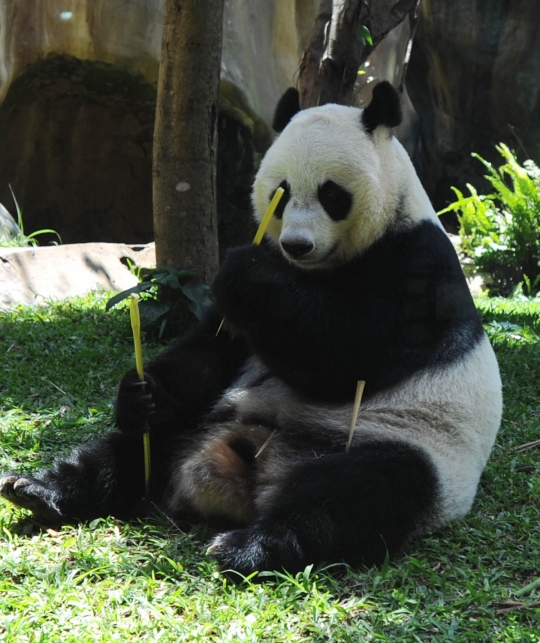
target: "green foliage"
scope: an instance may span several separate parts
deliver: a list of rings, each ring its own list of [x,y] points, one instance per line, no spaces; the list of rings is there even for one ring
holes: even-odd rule
[[[373,46],[373,40],[369,29],[365,25],[360,25],[357,30],[356,35],[357,40],[363,45]]]
[[[134,293],[141,295],[140,309],[141,325],[143,329],[160,339],[177,335],[184,329],[189,320],[188,309],[197,319],[201,319],[205,309],[210,303],[208,296],[209,287],[198,280],[198,273],[194,270],[178,270],[168,267],[159,267],[154,269],[141,269],[138,275],[140,280],[139,284],[116,295],[108,301],[106,307],[107,311]]]
[[[521,166],[510,149],[502,143],[495,147],[506,162],[497,168],[477,154],[473,154],[488,170],[486,178],[494,189],[492,194],[480,196],[472,185],[466,184],[471,196],[464,196],[460,189],[452,188],[458,200],[438,214],[454,211],[458,216],[463,253],[473,259],[478,270],[493,275],[494,282],[493,293],[508,295],[519,283],[525,294],[531,295],[540,291],[540,169],[530,159]]]
[[[0,247],[16,247],[37,246],[38,244],[37,237],[43,234],[53,234],[57,236],[60,243],[62,243],[60,236],[57,232],[51,229],[44,229],[36,231],[28,235],[24,234],[24,226],[22,214],[22,210],[16,198],[11,185],[9,187],[15,206],[17,214],[17,224],[20,232],[12,240],[6,241],[0,238]]]
[[[211,533],[200,525],[174,525],[166,520],[125,523],[109,518],[78,526],[65,526],[59,531],[43,531],[27,519],[28,513],[0,499],[0,642],[5,643],[179,643],[353,643],[378,641],[384,643],[538,643],[540,632],[540,589],[537,582],[540,545],[540,449],[521,447],[538,439],[540,420],[540,300],[510,299],[482,298],[477,302],[499,360],[505,391],[505,409],[502,427],[470,515],[427,537],[414,539],[401,557],[393,557],[380,569],[352,569],[344,565],[307,569],[297,574],[265,574],[266,582],[260,585],[248,580],[238,586],[227,584],[205,552]],[[22,306],[11,311],[0,311],[0,351],[4,376],[0,396],[0,470],[35,471],[70,451],[73,446],[110,430],[112,398],[121,375],[133,365],[133,345],[128,311],[116,307],[104,316],[105,298],[100,294],[40,307]],[[144,346],[145,357],[151,358],[161,347]]]

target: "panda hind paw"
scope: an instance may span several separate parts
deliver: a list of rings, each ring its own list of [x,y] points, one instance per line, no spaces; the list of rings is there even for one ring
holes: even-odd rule
[[[0,475],[0,496],[20,507],[31,511],[37,519],[47,523],[55,524],[61,522],[61,515],[54,505],[51,499],[51,492],[42,482],[35,478],[27,477],[12,473]]]
[[[251,527],[231,531],[217,535],[210,544],[207,553],[216,559],[223,574],[230,580],[239,583],[256,572],[269,571],[280,571],[284,569],[293,572],[305,568],[304,556],[296,537],[290,529],[279,527],[267,531],[257,527]]]

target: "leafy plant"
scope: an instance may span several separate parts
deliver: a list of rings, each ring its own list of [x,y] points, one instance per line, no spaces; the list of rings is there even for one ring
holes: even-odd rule
[[[360,25],[357,30],[356,35],[357,40],[363,45],[368,45],[373,46],[373,40],[369,29],[365,25]]]
[[[7,240],[0,239],[0,247],[18,247],[35,246],[39,245],[36,237],[37,237],[43,234],[53,234],[57,236],[60,243],[62,243],[60,236],[57,232],[51,229],[44,229],[36,231],[28,235],[24,234],[24,226],[22,214],[22,210],[16,198],[11,185],[9,185],[10,192],[11,192],[17,214],[17,224],[19,231],[11,240]]]
[[[197,319],[201,319],[205,309],[210,303],[208,296],[209,286],[200,282],[198,272],[194,270],[179,270],[164,266],[153,269],[142,269],[137,273],[140,281],[137,285],[119,293],[107,301],[106,307],[107,311],[131,295],[136,294],[141,295],[140,309],[141,327],[160,339],[176,334],[183,329],[189,320],[187,311],[191,311]]]
[[[466,184],[471,196],[464,196],[460,189],[452,188],[458,199],[438,214],[455,211],[459,219],[463,254],[473,259],[478,270],[492,275],[494,282],[492,290],[499,294],[507,295],[519,284],[525,294],[532,295],[540,291],[540,169],[531,159],[520,165],[515,155],[504,143],[495,147],[506,162],[497,168],[477,154],[473,154],[488,170],[486,178],[495,191],[488,195],[480,195],[472,185]]]

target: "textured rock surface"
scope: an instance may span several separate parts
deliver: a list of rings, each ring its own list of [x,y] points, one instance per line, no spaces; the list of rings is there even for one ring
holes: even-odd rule
[[[0,139],[5,147],[0,159],[0,201],[11,205],[10,183],[22,208],[26,231],[47,228],[57,230],[65,243],[98,240],[136,242],[151,240],[151,154],[156,90],[142,76],[108,63],[81,61],[74,57],[62,55],[46,58],[32,64],[13,82],[0,110]]]
[[[50,301],[85,294],[92,291],[121,291],[136,285],[138,281],[134,274],[129,270],[127,258],[136,267],[155,268],[155,247],[153,243],[140,246],[130,246],[125,244],[103,243],[85,243],[33,248],[0,248],[0,307],[21,304],[46,304]],[[474,296],[481,294],[490,278],[476,272],[470,262],[460,252],[460,238],[454,234],[449,236],[459,255],[471,291]]]
[[[520,152],[521,161],[528,157],[540,160],[540,39],[537,34],[540,23],[540,2],[536,0],[491,0],[487,2],[472,2],[468,0],[422,0],[420,21],[407,77],[407,87],[413,103],[419,115],[422,128],[422,146],[418,164],[426,188],[439,208],[452,199],[451,184],[465,188],[466,182],[482,185],[480,178],[485,172],[483,166],[470,156],[475,151],[488,160],[498,160],[494,144],[503,141]]]
[[[98,240],[142,242],[152,239],[150,163],[155,86],[158,72],[164,0],[81,0],[72,4],[59,0],[0,0],[0,41],[0,202],[13,209],[7,183],[11,183],[22,206],[27,232],[46,227],[58,229],[65,242]],[[489,159],[498,160],[492,144],[505,141],[524,155],[540,160],[540,39],[536,34],[540,19],[539,0],[493,0],[476,4],[466,0],[422,0],[422,13],[406,84],[419,117],[423,138],[418,146],[417,126],[409,127],[409,118],[398,134],[414,157],[426,187],[439,209],[453,198],[449,186],[473,182],[481,188],[484,168],[469,156],[474,150]],[[275,103],[284,89],[295,82],[301,53],[311,31],[319,0],[226,0],[223,42],[218,195],[222,247],[249,240],[249,191],[257,163],[270,141],[269,123]],[[374,52],[371,70],[376,79],[399,80],[403,32]],[[370,86],[360,96],[369,101]],[[58,58],[47,62],[48,54]]]
[[[129,270],[127,258],[137,267],[155,267],[155,249],[153,244],[142,246],[130,246],[123,244],[97,243],[31,248],[0,248],[0,306],[7,306],[13,304],[43,304],[52,299],[60,299],[97,290],[107,290],[120,291],[136,285],[138,281],[135,275]]]
[[[164,0],[84,0],[67,4],[62,0],[0,0],[0,23],[10,28],[0,30],[0,139],[6,152],[0,155],[0,202],[12,206],[7,183],[11,183],[22,208],[27,232],[46,227],[58,230],[65,242],[108,240],[112,241],[143,242],[152,239],[151,180],[151,153],[156,85],[160,55]],[[249,239],[249,192],[257,162],[271,141],[270,122],[275,103],[285,88],[293,83],[302,50],[310,29],[318,0],[264,0],[226,0],[225,7],[220,128],[221,141],[218,162],[218,199],[223,246]]]

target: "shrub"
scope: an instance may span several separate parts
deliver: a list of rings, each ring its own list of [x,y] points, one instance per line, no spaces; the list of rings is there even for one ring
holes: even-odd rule
[[[151,269],[143,269],[136,271],[139,281],[137,285],[119,293],[108,300],[106,307],[107,311],[133,294],[141,295],[140,310],[141,326],[149,336],[155,339],[169,339],[177,336],[186,329],[192,319],[192,314],[201,321],[205,308],[211,304],[208,296],[209,286],[201,283],[199,274],[194,270],[178,270],[165,266]]]
[[[540,291],[540,169],[531,159],[520,165],[514,153],[502,143],[495,147],[506,162],[497,168],[477,154],[473,154],[488,170],[486,178],[494,189],[494,193],[480,196],[472,185],[466,184],[471,196],[464,196],[456,187],[452,188],[458,199],[438,214],[455,211],[460,225],[460,234],[463,254],[473,259],[478,271],[489,273],[493,279],[492,294],[508,295],[520,284],[525,294],[532,295]]]

